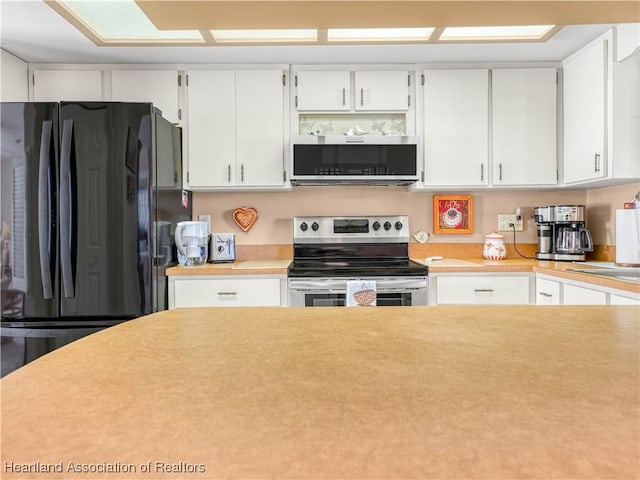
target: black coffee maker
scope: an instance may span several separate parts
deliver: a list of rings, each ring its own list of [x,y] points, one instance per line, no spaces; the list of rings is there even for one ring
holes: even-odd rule
[[[585,261],[587,252],[593,252],[593,241],[590,233],[585,224],[585,207],[581,205],[554,205],[556,206],[538,207],[534,208],[534,218],[537,223],[538,249],[535,256],[540,260],[567,261]]]

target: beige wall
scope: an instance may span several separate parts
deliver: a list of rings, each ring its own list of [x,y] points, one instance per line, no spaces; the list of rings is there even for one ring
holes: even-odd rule
[[[200,214],[211,214],[212,230],[218,232],[235,232],[237,245],[288,244],[292,242],[292,216],[332,215],[403,214],[409,215],[412,234],[420,230],[432,233],[432,193],[408,193],[405,187],[343,187],[297,187],[289,192],[267,193],[263,192],[195,193],[193,197],[194,219]],[[535,223],[531,217],[535,206],[559,204],[575,204],[586,205],[589,192],[582,190],[565,189],[542,191],[482,191],[473,193],[474,201],[474,233],[470,235],[432,235],[428,243],[482,243],[485,235],[497,228],[497,213],[514,213],[519,206],[525,219],[525,231],[517,234],[517,243],[536,243]],[[256,208],[259,216],[257,224],[246,234],[233,222],[232,213],[234,209],[243,206]],[[603,201],[609,195],[616,197],[626,197],[634,188],[611,189],[614,193],[602,192]]]
[[[625,202],[631,202],[636,193],[640,191],[640,183],[619,186],[595,189],[587,191],[587,223],[592,233],[593,237],[594,243],[600,245],[615,245],[615,209],[622,209]]]

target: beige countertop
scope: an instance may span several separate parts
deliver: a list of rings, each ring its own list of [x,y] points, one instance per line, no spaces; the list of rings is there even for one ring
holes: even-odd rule
[[[240,308],[178,309],[147,316],[102,331],[54,351],[1,379],[2,411],[2,479],[217,479],[221,478],[356,479],[444,479],[639,478],[640,453],[639,322],[636,307],[587,306],[575,307],[471,307],[301,308]],[[76,468],[117,470],[109,473],[69,473],[70,461]],[[32,473],[16,473],[15,468],[31,469]],[[43,472],[48,467],[64,473]]]
[[[588,283],[605,287],[619,289],[640,294],[640,283],[608,277],[571,271],[567,270],[579,268],[593,269],[593,266],[570,262],[562,262],[542,261],[527,259],[507,259],[499,261],[491,261],[478,258],[445,258],[441,260],[427,261],[423,258],[414,258],[420,263],[428,265],[430,273],[460,273],[531,272],[552,275],[567,279]],[[288,266],[292,259],[275,259],[271,260],[250,260],[219,264],[207,264],[195,267],[184,267],[178,266],[167,269],[166,274],[170,276],[227,275],[258,275],[269,274],[286,275]]]

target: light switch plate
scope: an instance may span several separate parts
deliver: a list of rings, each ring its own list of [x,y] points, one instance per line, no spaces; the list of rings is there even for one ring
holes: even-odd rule
[[[198,216],[198,221],[203,222],[207,222],[208,227],[206,231],[211,232],[211,226],[210,219],[210,215],[207,215],[201,214],[199,215]]]

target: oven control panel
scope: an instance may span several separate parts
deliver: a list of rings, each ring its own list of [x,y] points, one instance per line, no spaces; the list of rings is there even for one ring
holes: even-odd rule
[[[347,241],[360,242],[378,242],[382,241],[396,243],[408,242],[409,236],[409,225],[408,216],[404,215],[397,216],[369,216],[329,217],[325,216],[313,217],[293,217],[293,235],[294,243],[305,243],[316,242],[320,243],[333,242],[338,243]]]

